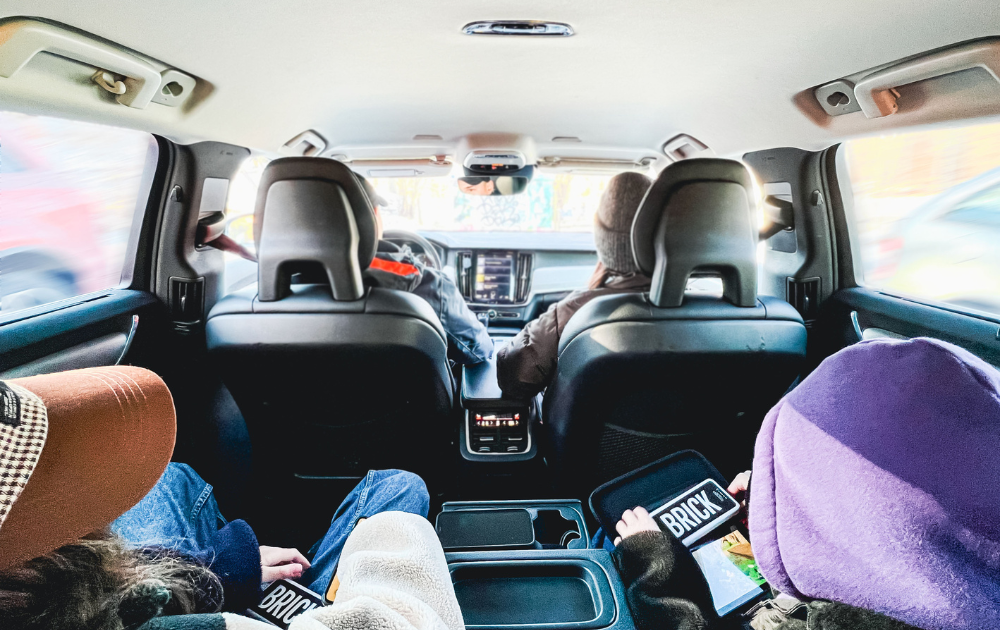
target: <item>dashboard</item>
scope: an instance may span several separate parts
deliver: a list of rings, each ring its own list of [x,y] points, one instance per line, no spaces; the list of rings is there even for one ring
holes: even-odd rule
[[[474,267],[473,296],[475,301],[480,303],[501,304],[508,304],[516,302],[520,293],[519,284],[522,275],[518,270],[519,253],[514,251],[486,251],[475,253],[474,258]]]
[[[591,233],[526,233],[440,232],[420,231],[421,235],[435,247],[448,275],[455,281],[470,309],[491,322],[491,333],[498,327],[519,328],[569,293],[587,285],[598,260]]]

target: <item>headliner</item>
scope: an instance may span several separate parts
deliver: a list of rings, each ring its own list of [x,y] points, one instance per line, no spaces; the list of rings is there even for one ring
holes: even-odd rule
[[[921,52],[969,39],[1000,34],[1000,13],[995,0],[928,0],[918,3],[845,0],[837,3],[644,0],[611,3],[599,0],[505,0],[487,3],[470,0],[355,1],[305,0],[253,3],[234,0],[136,2],[132,0],[5,0],[0,15],[45,17],[96,34],[210,82],[215,88],[207,100],[187,114],[154,105],[141,112],[106,102],[48,101],[15,79],[0,79],[0,94],[11,108],[40,110],[150,130],[182,142],[213,139],[271,152],[304,129],[316,129],[336,147],[356,146],[415,147],[414,134],[441,134],[447,147],[467,133],[487,131],[515,132],[533,136],[543,152],[552,136],[579,136],[583,145],[560,145],[563,154],[612,152],[616,149],[655,151],[676,133],[691,133],[722,155],[783,145],[817,149],[845,136],[870,134],[891,126],[943,120],[945,114],[902,114],[873,121],[858,113],[818,123],[795,104],[796,94],[819,84]],[[459,31],[465,23],[484,19],[540,19],[569,22],[578,33],[572,38],[469,37]],[[971,114],[1000,114],[993,92],[990,107]]]

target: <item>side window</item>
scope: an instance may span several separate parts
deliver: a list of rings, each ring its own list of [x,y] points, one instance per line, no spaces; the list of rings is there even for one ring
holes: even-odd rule
[[[257,155],[249,158],[245,161],[230,184],[226,207],[227,224],[226,235],[252,252],[256,252],[253,234],[253,218],[258,187],[263,171],[270,161],[268,157]],[[224,284],[226,293],[238,290],[257,282],[257,265],[234,254],[227,252],[225,256]]]
[[[948,212],[943,216],[943,220],[965,223],[980,224],[1000,228],[1000,184],[997,184],[967,199],[956,204],[953,209]]]
[[[1000,124],[994,124],[927,130],[848,141],[843,148],[853,200],[851,231],[859,258],[858,271],[865,286],[913,298],[1000,316]]]
[[[0,111],[0,319],[13,312],[120,286],[132,224],[146,204],[148,192],[143,185],[144,168],[156,166],[156,143],[148,133],[72,121]]]

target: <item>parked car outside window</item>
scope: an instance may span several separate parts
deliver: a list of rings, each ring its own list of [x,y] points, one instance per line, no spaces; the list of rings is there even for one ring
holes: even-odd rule
[[[849,141],[845,145],[845,156],[853,199],[852,231],[860,246],[860,267],[865,285],[888,292],[1000,316],[1000,194],[1000,124],[991,124],[925,130]]]

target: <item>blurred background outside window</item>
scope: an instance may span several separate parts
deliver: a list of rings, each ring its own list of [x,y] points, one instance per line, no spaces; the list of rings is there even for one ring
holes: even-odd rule
[[[854,140],[845,143],[846,160],[853,197],[852,237],[859,247],[864,284],[871,288],[1000,316],[1000,122],[973,126],[942,128]]]
[[[145,207],[146,199],[139,199],[148,152],[157,150],[154,140],[149,133],[52,118],[0,111],[0,316],[120,285],[128,242],[138,203]]]

